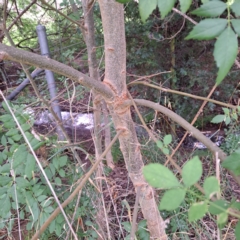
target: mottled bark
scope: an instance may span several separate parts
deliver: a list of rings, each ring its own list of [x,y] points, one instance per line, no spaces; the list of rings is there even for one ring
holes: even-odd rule
[[[111,88],[115,95],[113,100],[106,99],[109,108],[111,113],[116,130],[123,129],[124,131],[119,137],[121,151],[122,151],[127,169],[128,169],[129,175],[136,189],[140,185],[140,205],[144,216],[147,221],[149,232],[150,230],[151,239],[167,239],[165,232],[165,224],[159,213],[154,197],[153,189],[147,184],[143,176],[142,171],[143,166],[144,166],[140,149],[140,145],[138,141],[133,120],[132,120],[129,106],[123,105],[123,102],[128,98],[126,82],[126,46],[124,20],[124,12],[123,5],[118,3],[114,0],[99,0],[100,9],[102,18],[104,36],[105,56],[105,78],[103,82],[104,83]]]

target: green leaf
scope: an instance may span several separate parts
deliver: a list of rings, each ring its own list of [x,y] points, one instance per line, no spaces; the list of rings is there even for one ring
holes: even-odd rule
[[[180,2],[180,6],[181,12],[185,13],[185,11],[186,13],[189,8],[192,2],[192,0],[179,0]]]
[[[127,232],[130,232],[131,230],[131,226],[130,222],[122,222],[122,224],[124,228]]]
[[[229,204],[225,201],[221,199],[215,201],[214,202],[210,202],[209,211],[211,214],[215,214],[215,215],[219,214],[223,212],[225,212],[225,211],[229,206]]]
[[[5,123],[6,122],[10,122],[8,121],[12,120],[12,116],[10,114],[6,114],[1,116],[0,117],[0,121],[1,121]]]
[[[32,154],[28,153],[27,158],[25,169],[25,175],[29,178],[27,179],[31,179],[33,175],[33,173],[35,169],[36,164],[35,159]]]
[[[235,0],[234,2],[230,7],[235,14],[236,16],[240,16],[240,0]]]
[[[17,142],[22,139],[22,135],[18,134],[14,135],[13,134],[12,139]]]
[[[209,40],[214,38],[220,35],[227,25],[227,20],[225,19],[207,19],[203,20],[193,28],[193,29],[190,33],[185,39],[192,39],[205,40]]]
[[[211,123],[220,123],[224,121],[226,117],[227,116],[221,114],[216,116],[211,120]]]
[[[225,124],[228,125],[231,121],[231,120],[230,116],[227,116],[225,120]]]
[[[224,160],[221,165],[225,168],[230,170],[234,172],[235,175],[240,175],[240,153],[236,152],[233,153]]]
[[[194,203],[190,208],[188,212],[188,218],[190,222],[198,220],[202,218],[208,211],[208,207],[206,202],[197,202],[199,203]]]
[[[2,215],[4,217],[5,217],[4,214],[5,215],[10,211],[11,207],[11,203],[10,199],[8,195],[6,195],[1,199],[0,200],[0,207],[1,205],[0,212],[0,216]]]
[[[228,219],[228,213],[227,212],[223,212],[219,214],[217,220],[218,227],[220,228],[220,229],[224,227]]]
[[[157,0],[139,0],[139,10],[141,18],[141,19],[144,23],[146,20],[153,11],[154,10],[156,9],[157,5]]]
[[[31,185],[29,181],[27,181],[27,179],[22,178],[24,177],[18,177],[17,176],[16,181],[17,186],[19,189],[29,187]]]
[[[236,58],[238,51],[238,43],[236,34],[235,34],[231,28],[232,27],[227,27],[218,38],[215,44],[214,51],[213,55],[216,62],[218,69],[219,67],[218,75],[216,81],[218,85],[225,77],[231,68]]]
[[[52,161],[53,164],[56,170],[57,169],[59,168],[59,162],[57,157],[54,157]]]
[[[18,129],[11,129],[4,135],[8,136],[12,136],[17,134],[18,133]]]
[[[171,189],[165,192],[161,200],[160,205],[160,210],[166,210],[171,211],[176,209],[180,206],[183,201],[185,197],[186,191],[184,189],[180,188],[175,188],[177,189]]]
[[[58,161],[60,167],[62,167],[66,165],[68,158],[67,156],[63,156],[59,158]]]
[[[24,145],[20,145],[16,151],[13,156],[13,167],[14,169],[18,166],[26,161],[28,153],[26,147]]]
[[[22,128],[24,132],[29,130],[31,127],[28,123],[25,123],[21,125],[21,129]]]
[[[163,146],[162,151],[165,155],[169,155],[170,153],[169,149],[164,147]]]
[[[7,144],[7,140],[4,134],[1,138],[1,144],[4,146],[8,145]]]
[[[203,185],[204,191],[207,198],[209,199],[215,194],[220,192],[220,188],[217,178],[213,176],[206,178]]]
[[[235,228],[235,232],[236,240],[240,240],[240,222],[239,220]]]
[[[55,231],[55,227],[56,221],[55,220],[51,221],[51,222],[49,226],[49,232],[52,233]]]
[[[143,169],[143,173],[146,180],[150,185],[154,187],[163,189],[167,189],[180,186],[180,184],[178,180],[172,172],[166,167],[160,164],[155,163],[147,165]]]
[[[240,36],[240,19],[232,19],[231,22],[235,32],[239,35],[237,36]]]
[[[227,108],[222,108],[225,115],[229,115],[230,114],[230,110]]]
[[[163,141],[165,146],[169,145],[172,141],[172,135],[170,134],[166,135],[165,134]]]
[[[55,182],[57,185],[61,185],[62,183],[61,179],[58,177],[55,178]]]
[[[156,143],[158,148],[162,149],[163,147],[163,142],[159,140],[158,139]]]
[[[187,162],[184,166],[182,170],[182,176],[184,184],[184,185],[188,187],[193,185],[199,181],[202,175],[202,165],[201,161],[200,161],[198,156],[195,156],[195,157]]]
[[[60,169],[59,172],[59,174],[61,177],[65,177],[65,171],[62,169]]]
[[[158,7],[160,11],[161,15],[162,20],[171,10],[173,8],[176,1],[177,0],[158,0]]]
[[[0,175],[0,186],[4,186],[3,187],[5,186],[12,181],[12,178],[8,176],[4,176]]]
[[[227,4],[221,1],[211,1],[204,4],[199,8],[191,12],[193,14],[198,15],[196,16],[211,17],[216,17],[222,14],[227,8]]]
[[[132,0],[117,0],[115,1],[123,4],[130,2]]]

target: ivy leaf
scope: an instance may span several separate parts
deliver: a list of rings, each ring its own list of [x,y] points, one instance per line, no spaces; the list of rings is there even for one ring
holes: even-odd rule
[[[233,26],[234,30],[238,35],[239,37],[240,35],[240,19],[232,19],[231,22]],[[240,6],[239,7],[240,9]]]
[[[205,40],[209,40],[214,38],[220,35],[227,25],[227,20],[225,19],[206,19],[204,20],[203,20],[193,28],[193,29],[190,33],[185,39],[187,40],[190,39]]]
[[[225,168],[230,170],[234,172],[235,175],[240,175],[240,154],[239,152],[235,152],[233,153],[224,160],[221,165]]]
[[[181,12],[185,13],[185,11],[186,13],[189,8],[192,2],[192,0],[179,0],[180,2],[180,6]]]
[[[217,84],[221,84],[220,83],[225,77],[231,68],[237,55],[238,51],[238,42],[236,34],[233,31],[230,27],[227,27],[222,33],[217,40],[215,44],[214,51],[213,55],[219,69],[218,74],[216,81]]]
[[[158,0],[158,7],[160,11],[161,15],[162,20],[171,10],[173,8],[176,1],[177,0]]]
[[[216,116],[211,120],[211,123],[220,123],[224,121],[226,117],[227,116],[221,114]]]
[[[195,157],[187,162],[184,166],[182,170],[182,176],[184,184],[184,185],[188,187],[191,186],[197,182],[198,182],[201,177],[202,173],[202,165],[201,161],[200,161],[198,156],[195,156]]]
[[[240,16],[240,0],[235,0],[234,2],[230,7],[235,14],[236,16]]]
[[[154,10],[156,9],[157,5],[157,0],[139,0],[139,10],[141,18],[141,19],[144,23],[146,20],[153,11]]]
[[[146,180],[150,185],[154,187],[163,189],[167,189],[180,186],[180,184],[178,180],[172,172],[166,167],[160,164],[155,163],[147,165],[143,169],[143,173]]]
[[[204,191],[207,198],[209,199],[215,194],[221,191],[220,190],[220,189],[218,181],[216,177],[212,176],[207,178],[206,178],[203,185]]]
[[[235,228],[235,235],[237,240],[239,240],[240,238],[240,222],[239,220]]]
[[[190,208],[188,212],[188,218],[190,222],[198,220],[204,216],[207,212],[208,211],[208,207],[206,202],[197,202],[199,203],[194,203]]]
[[[178,189],[171,189],[165,192],[161,200],[160,205],[160,210],[166,210],[171,211],[177,209],[183,201],[185,197],[186,192],[185,190],[181,188],[176,188]]]
[[[196,16],[211,17],[216,17],[220,15],[226,10],[227,6],[227,4],[221,1],[211,1],[204,4],[199,8],[191,12],[193,14],[198,15]]]

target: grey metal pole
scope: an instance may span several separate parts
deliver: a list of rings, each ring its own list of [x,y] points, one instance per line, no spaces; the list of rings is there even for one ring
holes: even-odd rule
[[[60,120],[61,121],[62,121],[61,112],[58,102],[56,98],[56,89],[55,80],[53,72],[49,70],[45,70],[45,73],[49,91],[51,100],[51,105],[53,109],[53,110],[57,115]],[[39,43],[42,55],[47,57],[50,58],[50,54],[48,44],[45,26],[39,25],[36,28]],[[64,136],[60,127],[58,126],[56,126],[58,137],[59,140],[64,140]]]

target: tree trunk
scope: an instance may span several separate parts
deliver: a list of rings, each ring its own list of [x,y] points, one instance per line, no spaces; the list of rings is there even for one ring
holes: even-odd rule
[[[126,47],[124,21],[124,12],[123,5],[118,3],[114,0],[99,0],[100,9],[101,13],[104,33],[105,59],[105,78],[103,83],[110,87],[115,94],[114,99],[106,99],[107,104],[113,119],[114,124],[117,131],[123,128],[124,132],[119,137],[121,152],[122,150],[127,170],[128,168],[129,175],[136,189],[140,185],[140,205],[144,216],[147,221],[148,228],[150,232],[151,239],[167,239],[165,232],[165,224],[159,213],[154,197],[154,191],[146,182],[142,173],[143,164],[142,157],[140,150],[140,145],[138,141],[135,129],[135,126],[132,120],[129,106],[123,106],[122,102],[128,99],[128,95],[126,83]]]

